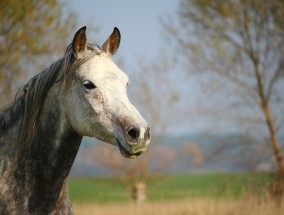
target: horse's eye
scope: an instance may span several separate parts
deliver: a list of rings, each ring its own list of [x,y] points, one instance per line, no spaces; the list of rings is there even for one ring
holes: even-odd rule
[[[90,90],[97,88],[96,87],[92,82],[88,81],[84,81],[83,86],[84,84],[85,89]]]

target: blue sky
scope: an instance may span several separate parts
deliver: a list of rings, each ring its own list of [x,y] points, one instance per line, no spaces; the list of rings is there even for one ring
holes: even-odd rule
[[[119,28],[122,36],[120,47],[116,59],[123,59],[123,68],[130,77],[130,83],[134,74],[130,71],[136,68],[137,60],[145,58],[150,60],[164,53],[159,53],[163,48],[166,43],[162,34],[163,31],[160,20],[168,18],[170,15],[173,19],[177,13],[178,7],[180,0],[145,0],[141,1],[125,0],[70,0],[65,2],[70,9],[76,13],[78,17],[78,29],[83,26],[87,25],[99,27],[99,31],[95,35],[89,34],[89,40],[91,43],[95,42],[101,45],[109,36],[115,26]],[[180,123],[178,130],[182,133],[200,131],[209,126],[210,130],[219,130],[220,132],[241,130],[243,126],[234,126],[229,122],[224,121],[222,122],[217,118],[205,116],[200,117],[200,113],[193,119],[188,117],[185,124]],[[187,100],[184,101],[184,104],[189,110],[198,111],[203,108],[204,104],[212,105],[206,101],[211,100],[205,95],[203,90],[200,90],[200,84],[195,77],[190,76],[184,85],[180,84],[176,87],[181,87],[184,94],[188,95]],[[220,97],[218,104],[224,105],[228,99],[224,99],[222,94],[215,94]],[[174,76],[178,76],[177,71],[173,71]],[[221,108],[215,107],[215,111],[217,110],[221,111]]]
[[[87,25],[91,23],[99,27],[99,31],[96,35],[97,38],[90,36],[90,42],[97,42],[100,46],[110,34],[115,26],[119,28],[121,32],[122,38],[118,55],[123,59],[125,64],[131,66],[136,63],[136,57],[147,56],[152,57],[157,55],[162,45],[161,25],[159,20],[169,14],[173,14],[176,12],[179,1],[171,0],[157,0],[153,1],[149,0],[138,1],[128,0],[105,0],[101,1],[95,0],[70,0],[66,2],[70,7],[78,16],[78,28]]]

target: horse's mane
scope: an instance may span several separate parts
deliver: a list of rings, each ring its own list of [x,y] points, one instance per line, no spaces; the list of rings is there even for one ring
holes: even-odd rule
[[[31,144],[34,137],[37,131],[37,123],[39,119],[41,112],[43,106],[47,95],[49,90],[53,84],[58,82],[63,83],[67,80],[74,75],[79,66],[94,56],[99,54],[102,50],[96,45],[88,44],[87,48],[92,52],[83,58],[76,59],[72,47],[72,43],[66,49],[64,57],[55,62],[50,66],[35,76],[24,85],[19,91],[16,96],[16,101],[22,99],[24,100],[24,112],[22,116],[21,115],[22,121],[21,132],[19,136],[21,145]]]

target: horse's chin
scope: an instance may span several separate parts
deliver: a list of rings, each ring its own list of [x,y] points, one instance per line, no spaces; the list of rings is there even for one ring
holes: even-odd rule
[[[126,158],[131,159],[135,158],[143,153],[141,152],[137,152],[139,153],[132,154],[126,150],[118,139],[116,139],[117,143],[117,144],[122,155],[123,156]]]

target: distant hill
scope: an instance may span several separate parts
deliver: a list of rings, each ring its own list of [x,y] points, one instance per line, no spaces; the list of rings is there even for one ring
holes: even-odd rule
[[[149,147],[168,147],[175,151],[177,157],[174,165],[173,165],[160,174],[167,174],[171,173],[176,174],[191,174],[201,172],[242,172],[254,170],[255,171],[269,171],[273,166],[274,159],[271,149],[263,144],[261,138],[258,140],[250,140],[236,134],[217,135],[191,134],[187,134],[183,135],[177,136],[166,135],[153,138]],[[86,165],[84,156],[81,151],[91,148],[95,150],[97,147],[101,147],[105,143],[98,141],[94,138],[84,138],[76,159],[71,171],[72,176],[84,175],[89,176],[106,176],[111,174],[108,171],[100,167],[95,163]],[[203,163],[196,164],[196,155],[193,154],[198,153],[199,158]],[[280,141],[284,142],[284,136],[282,136]],[[114,148],[119,154],[119,150]]]

